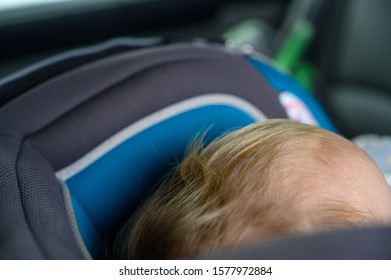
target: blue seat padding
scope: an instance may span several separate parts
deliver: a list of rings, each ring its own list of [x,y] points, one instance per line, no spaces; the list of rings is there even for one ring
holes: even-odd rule
[[[104,237],[120,222],[127,219],[139,204],[167,172],[179,162],[189,143],[200,132],[207,131],[206,140],[211,140],[227,132],[264,119],[263,113],[253,114],[239,105],[216,104],[216,97],[214,103],[200,107],[192,108],[163,120],[157,119],[155,123],[149,123],[141,120],[136,124],[124,129],[125,131],[135,126],[142,126],[141,130],[129,137],[126,133],[121,137],[121,132],[106,141],[112,144],[108,151],[105,142],[74,164],[57,172],[58,177],[63,180],[69,188],[80,233],[88,249],[93,256],[99,255]],[[75,169],[70,176],[67,169]],[[230,95],[217,95],[225,98]],[[190,105],[195,101],[189,101]],[[203,98],[208,98],[206,94]],[[256,111],[255,106],[252,111]],[[103,155],[101,150],[105,150]]]
[[[305,89],[292,75],[281,70],[275,65],[269,62],[249,56],[247,59],[251,65],[253,65],[268,81],[272,87],[281,93],[285,93],[287,92],[295,96],[302,102],[303,102],[313,116],[319,126],[323,128],[334,132],[338,132],[335,126],[331,121],[329,117],[326,113],[323,108],[318,101],[314,98],[312,94]]]

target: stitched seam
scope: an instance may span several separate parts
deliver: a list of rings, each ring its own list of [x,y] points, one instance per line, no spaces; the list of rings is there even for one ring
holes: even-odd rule
[[[37,244],[37,246],[43,258],[48,259],[47,255],[42,248],[42,246],[37,237],[36,234],[32,228],[29,220],[27,217],[25,206],[24,199],[22,195],[18,170],[18,164],[21,153],[25,143],[24,139],[21,143],[16,157],[15,166],[16,179],[20,197],[21,204],[26,223],[31,233],[33,238]]]

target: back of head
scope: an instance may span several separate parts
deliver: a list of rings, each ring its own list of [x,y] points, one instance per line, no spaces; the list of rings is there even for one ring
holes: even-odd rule
[[[117,239],[114,251],[114,258],[125,259],[163,259],[182,258],[211,253],[215,251],[278,235],[306,231],[338,225],[358,224],[366,220],[365,214],[346,199],[346,193],[339,193],[332,189],[350,182],[348,176],[340,176],[341,162],[355,161],[357,154],[349,158],[351,146],[343,138],[315,127],[286,120],[271,120],[262,123],[254,124],[228,134],[203,148],[201,143],[193,144],[184,160],[174,171],[170,179],[163,183],[122,230]]]

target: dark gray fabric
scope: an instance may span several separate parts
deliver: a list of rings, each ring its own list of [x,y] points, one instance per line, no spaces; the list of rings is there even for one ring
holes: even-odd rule
[[[44,159],[26,143],[21,149],[18,141],[9,137],[1,136],[0,141],[0,259],[82,259],[80,250],[75,241],[66,214],[59,184],[55,179],[53,171]]]
[[[250,259],[259,260],[263,259],[278,260],[341,260],[345,259],[358,260],[372,260],[391,259],[391,227],[384,227],[381,228],[353,229],[319,233],[315,235],[279,239],[261,244],[255,244],[229,251],[221,252],[223,253],[202,257],[205,259]]]
[[[16,170],[16,161],[19,149],[19,142],[13,138],[0,135],[0,259],[40,259],[44,257],[35,238],[32,233],[28,223],[27,224],[25,213],[21,199]]]
[[[32,232],[40,246],[46,258],[51,259],[83,259],[81,252],[74,238],[66,212],[60,184],[54,175],[54,171],[44,158],[31,147],[28,142],[25,142],[20,152],[16,166],[21,198],[27,221]]]
[[[88,94],[82,89],[89,81],[88,90],[95,91],[95,96],[86,102],[74,107],[70,113],[63,116],[42,130],[30,137],[32,143],[49,161],[56,171],[71,163],[116,132],[143,117],[164,107],[187,98],[207,93],[229,93],[242,97],[261,109],[269,117],[286,117],[285,112],[276,97],[276,93],[260,75],[243,58],[215,49],[200,47],[179,46],[175,48],[169,47],[164,48],[159,52],[154,51],[138,53],[137,57],[129,54],[110,59],[83,69],[74,77],[64,76],[58,83],[58,89],[65,85],[73,85],[63,95],[70,96],[78,92],[78,97]],[[51,102],[53,108],[67,107],[64,103],[73,101],[63,99],[55,104]],[[116,73],[112,73],[116,69],[115,65],[120,65],[127,61],[128,68]],[[109,86],[102,87],[99,80],[107,80],[115,81]]]
[[[135,38],[116,38],[99,44],[70,51],[44,60],[18,72],[0,80],[0,107],[7,102],[35,86],[50,78],[75,68],[79,66],[98,59],[104,57],[118,53],[128,51],[136,48],[149,47],[162,43],[162,38],[145,38],[141,39]]]
[[[21,137],[31,134],[43,128],[73,109],[100,93],[108,93],[119,84],[125,82],[131,77],[136,79],[146,71],[157,69],[163,70],[170,65],[187,61],[195,61],[214,62],[220,65],[219,69],[223,71],[222,77],[228,85],[235,85],[246,92],[248,86],[251,90],[247,95],[253,95],[252,99],[256,101],[255,105],[263,104],[261,108],[269,117],[286,115],[284,111],[275,98],[270,98],[270,102],[264,103],[264,98],[273,94],[271,88],[258,72],[242,59],[238,57],[210,47],[197,47],[185,45],[175,45],[161,48],[131,52],[104,59],[64,74],[36,87],[19,98],[5,105],[0,112],[0,133],[15,135]],[[207,67],[203,67],[204,79],[198,79],[196,75],[192,75],[195,84],[199,85],[205,82],[214,83],[214,76],[218,74]],[[179,76],[173,76],[165,83],[169,97],[175,95],[171,91],[182,83]],[[154,83],[147,86],[156,93],[146,101],[158,102],[164,100],[171,102],[172,98],[168,100],[164,97],[159,98],[158,94],[163,90]],[[152,79],[147,78],[148,84]],[[141,100],[134,100],[134,104]],[[205,92],[196,92],[200,95]],[[246,79],[240,80],[240,76]],[[264,92],[262,96],[257,95]],[[188,68],[192,73],[193,69]]]

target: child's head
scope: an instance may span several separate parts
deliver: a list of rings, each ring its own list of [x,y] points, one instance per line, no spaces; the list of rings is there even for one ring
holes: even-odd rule
[[[309,232],[343,226],[391,222],[391,190],[374,162],[361,150],[347,140],[335,134],[316,127],[285,120],[271,120],[265,122],[254,124],[228,134],[203,148],[201,144],[194,145],[168,181],[164,182],[121,232],[116,242],[114,254],[116,258],[156,259],[185,258],[288,233]]]

